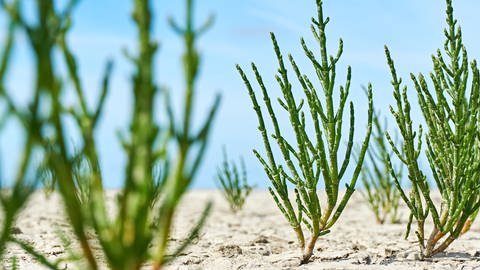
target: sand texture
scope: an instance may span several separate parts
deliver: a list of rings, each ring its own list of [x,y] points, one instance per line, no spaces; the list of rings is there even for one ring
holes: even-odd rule
[[[266,191],[255,191],[248,199],[244,210],[237,214],[231,214],[227,204],[217,191],[198,190],[190,192],[183,200],[172,237],[172,245],[177,245],[188,230],[195,222],[205,203],[210,199],[214,201],[214,208],[199,239],[167,269],[312,269],[480,269],[480,225],[474,224],[471,231],[453,243],[447,252],[425,261],[418,260],[417,247],[413,233],[407,241],[404,237],[407,216],[404,207],[402,210],[402,223],[392,225],[377,225],[373,216],[359,194],[354,195],[340,219],[331,232],[318,240],[314,256],[309,264],[298,266],[300,256],[294,233]],[[59,199],[55,194],[47,199],[42,192],[36,192],[19,218],[14,231],[17,237],[29,243],[53,260],[66,256],[67,251],[59,236],[63,234],[68,239],[74,240],[69,226],[65,219]],[[14,256],[18,257],[20,269],[43,269],[28,255],[17,247],[9,245],[5,260],[10,260]],[[79,269],[76,265],[68,262],[66,269]]]

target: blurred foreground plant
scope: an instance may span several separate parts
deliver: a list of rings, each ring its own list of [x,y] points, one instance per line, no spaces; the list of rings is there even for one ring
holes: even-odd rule
[[[402,79],[398,77],[388,48],[386,48],[386,54],[392,75],[393,94],[396,101],[396,108],[390,107],[403,139],[403,144],[398,148],[387,133],[387,137],[396,155],[408,168],[408,177],[412,185],[410,195],[406,194],[391,166],[391,171],[401,195],[410,210],[410,219],[407,229],[407,237],[414,218],[417,223],[416,233],[422,257],[430,257],[445,250],[452,242],[469,229],[478,212],[480,205],[480,161],[479,138],[480,104],[480,75],[476,60],[469,63],[466,50],[462,41],[462,31],[453,15],[452,0],[447,0],[446,18],[447,26],[445,30],[446,41],[444,47],[448,61],[444,60],[443,53],[439,49],[437,54],[432,56],[433,70],[429,75],[433,84],[434,94],[430,91],[424,74],[410,75],[418,96],[418,102],[427,126],[427,132],[425,137],[427,148],[425,153],[429,163],[432,176],[442,197],[439,203],[431,197],[430,184],[425,173],[420,168],[419,161],[422,143],[422,126],[416,132],[412,126],[411,107],[407,95],[407,86],[402,87]],[[426,220],[429,215],[434,226],[428,236],[425,231]],[[472,77],[468,78],[471,70]]]
[[[12,242],[23,245],[24,243],[14,238],[12,232],[17,216],[25,205],[33,192],[37,183],[36,179],[39,171],[34,161],[34,152],[40,147],[35,141],[35,134],[39,125],[39,117],[38,108],[39,96],[34,94],[29,104],[32,104],[30,113],[20,111],[18,107],[14,105],[6,86],[6,78],[11,62],[11,57],[15,42],[15,32],[17,25],[14,19],[7,20],[8,27],[0,57],[0,99],[3,101],[6,108],[0,118],[0,130],[3,130],[6,123],[15,115],[15,119],[20,123],[21,129],[25,136],[17,169],[9,187],[4,186],[4,182],[0,180],[0,269],[16,269],[15,261],[15,257],[11,258],[13,261],[10,267],[6,266],[7,261],[4,256],[7,243]],[[19,7],[17,2],[7,5],[1,1],[2,6],[9,10],[14,10]]]
[[[373,130],[371,143],[367,151],[368,159],[362,169],[361,178],[365,190],[361,192],[368,203],[370,208],[374,212],[377,223],[384,224],[387,220],[391,223],[398,223],[399,219],[398,214],[398,210],[400,198],[400,193],[396,187],[393,178],[390,173],[389,157],[392,153],[388,149],[388,143],[384,133],[386,129],[386,122],[382,124],[379,118],[379,113],[375,112],[373,118]],[[394,168],[396,177],[402,180],[402,165],[397,168]]]
[[[301,43],[306,55],[311,62],[321,84],[317,87],[307,76],[301,73],[292,56],[288,57],[307,100],[306,106],[303,100],[296,100],[277,41],[272,32],[271,37],[279,65],[279,74],[275,76],[283,94],[283,99],[278,99],[280,106],[288,113],[291,127],[295,136],[295,142],[289,142],[283,135],[269,96],[260,74],[253,63],[252,67],[263,95],[264,102],[274,128],[273,138],[277,144],[287,168],[276,161],[273,152],[262,111],[250,82],[241,68],[237,67],[250,95],[259,123],[259,130],[263,139],[267,158],[262,157],[255,149],[254,153],[264,167],[265,172],[274,187],[269,189],[277,205],[294,230],[303,254],[301,263],[307,263],[312,255],[316,241],[321,236],[327,234],[338,219],[354,191],[368,145],[372,127],[372,86],[368,86],[368,127],[352,176],[342,197],[339,193],[339,187],[349,164],[352,153],[354,130],[354,106],[350,101],[350,128],[343,161],[339,160],[339,151],[342,140],[343,115],[350,88],[351,68],[348,66],[346,85],[339,87],[338,107],[334,109],[334,94],[336,75],[336,65],[343,52],[343,40],[339,41],[339,50],[335,56],[328,56],[325,29],[330,18],[324,19],[322,0],[317,0],[318,18],[312,18],[312,32],[320,47],[321,57],[319,61],[301,38]],[[326,205],[322,207],[317,192],[319,178],[323,178],[327,199]],[[295,185],[296,210],[289,195],[287,181]],[[312,123],[316,135],[312,138],[307,130]],[[307,105],[311,123],[307,122],[304,109]],[[318,87],[322,89],[324,100],[320,99],[317,92]],[[310,240],[305,238],[304,227],[310,231]]]
[[[180,254],[198,234],[210,209],[210,203],[206,206],[198,222],[192,229],[180,246],[167,250],[175,212],[180,200],[193,180],[203,159],[212,123],[220,102],[219,96],[215,101],[204,123],[198,132],[191,130],[196,80],[199,68],[200,58],[195,46],[197,38],[209,28],[212,22],[211,18],[199,29],[195,29],[193,23],[193,0],[186,0],[186,27],[182,29],[170,19],[172,27],[183,38],[186,51],[183,56],[186,89],[182,108],[184,112],[181,121],[174,117],[172,101],[165,95],[165,111],[169,121],[168,128],[161,129],[154,118],[154,105],[158,92],[154,79],[154,58],[157,47],[151,36],[151,24],[152,12],[149,0],[135,0],[132,17],[138,29],[138,55],[126,54],[136,69],[132,79],[133,102],[129,133],[121,135],[121,142],[128,156],[124,186],[120,192],[115,215],[110,215],[107,210],[95,138],[95,134],[109,88],[109,79],[113,64],[108,62],[97,105],[92,110],[87,102],[78,71],[76,59],[68,46],[66,35],[71,24],[71,13],[78,1],[70,0],[63,11],[57,11],[54,0],[37,0],[36,11],[37,21],[35,25],[27,22],[18,6],[14,8],[2,1],[2,5],[16,24],[26,33],[35,58],[36,68],[35,100],[29,111],[21,112],[6,93],[2,97],[8,104],[11,111],[24,121],[32,141],[41,145],[51,179],[57,185],[64,202],[65,210],[79,243],[86,264],[83,268],[98,269],[104,258],[111,269],[139,269],[146,263],[151,263],[152,269],[159,269]],[[55,67],[53,57],[58,50],[63,56],[66,64],[68,75],[77,99],[73,107],[66,107],[63,97],[67,93],[59,72]],[[65,118],[74,117],[82,144],[79,151],[72,151]],[[87,231],[93,229],[102,253],[98,254],[93,242],[87,236]],[[164,164],[160,179],[154,172],[154,166],[160,162]],[[25,250],[35,256],[36,252],[26,245]],[[56,269],[48,262],[40,261],[47,266]],[[40,117],[37,107],[44,108]],[[173,158],[173,166],[168,160],[167,156]]]
[[[223,161],[221,167],[217,168],[217,181],[220,185],[221,190],[225,198],[229,204],[231,211],[235,213],[242,209],[246,199],[252,191],[252,187],[248,183],[247,178],[247,174],[243,158],[240,159],[240,168],[232,161],[229,162],[225,147],[223,149]]]

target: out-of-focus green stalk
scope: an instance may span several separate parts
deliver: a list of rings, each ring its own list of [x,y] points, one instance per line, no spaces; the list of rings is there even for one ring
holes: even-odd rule
[[[171,260],[171,256],[167,257],[167,248],[174,214],[180,200],[193,180],[202,160],[204,156],[213,119],[218,109],[221,97],[217,96],[204,123],[196,134],[192,129],[192,117],[194,105],[194,99],[196,91],[196,80],[198,76],[200,61],[200,56],[195,45],[198,37],[210,28],[213,22],[213,17],[210,17],[199,29],[195,29],[193,22],[193,0],[186,0],[186,23],[184,28],[180,27],[173,19],[169,20],[171,26],[183,39],[185,48],[185,52],[182,58],[185,80],[185,87],[183,107],[183,120],[178,122],[173,112],[171,99],[167,98],[166,104],[170,125],[170,132],[176,142],[176,148],[173,168],[165,183],[165,198],[163,203],[160,207],[159,218],[159,239],[157,251],[155,255],[157,259],[153,269],[160,269],[162,265]],[[200,220],[196,226],[199,227],[203,224],[211,206],[207,205]],[[174,253],[178,254],[185,246],[177,249]]]
[[[229,204],[230,208],[233,213],[236,213],[242,209],[247,198],[250,194],[253,188],[248,184],[247,177],[247,173],[244,161],[242,157],[240,160],[240,167],[233,161],[229,161],[228,158],[227,153],[225,148],[223,148],[223,161],[221,165],[217,169],[216,180],[223,195]]]
[[[46,97],[50,98],[53,113],[57,112],[58,108],[56,102],[59,95],[58,88],[58,81],[56,81],[52,62],[52,52],[58,32],[61,29],[62,21],[59,17],[54,17],[52,13],[53,9],[53,1],[37,1],[37,10],[38,24],[34,26],[26,23],[21,12],[19,2],[9,3],[1,1],[1,5],[10,16],[11,24],[7,41],[7,48],[12,46],[11,39],[13,35],[13,24],[26,33],[35,58],[35,67],[36,81],[31,100],[28,109],[21,109],[14,103],[3,83],[4,74],[8,60],[4,57],[2,61],[1,73],[2,71],[1,96],[7,105],[9,113],[17,118],[23,126],[25,133],[25,143],[24,150],[16,176],[12,193],[10,198],[5,198],[2,193],[2,204],[6,214],[7,225],[4,229],[8,234],[15,216],[14,212],[19,210],[33,190],[34,184],[37,180],[32,181],[33,185],[26,182],[28,176],[27,172],[34,166],[32,158],[33,151],[43,149],[47,143],[47,139],[42,132],[44,128],[50,120],[50,117],[44,115],[40,109]],[[22,247],[29,247],[29,251],[34,249],[23,243]],[[2,242],[8,237],[6,233],[2,237]],[[82,242],[86,243],[86,237],[84,237]],[[39,258],[43,255],[37,254],[36,257]],[[77,232],[82,230],[76,227]],[[12,238],[11,241],[18,241]]]
[[[388,142],[385,136],[386,126],[386,121],[382,124],[379,119],[380,113],[375,112],[373,119],[373,130],[370,145],[367,151],[367,159],[362,169],[361,178],[364,188],[361,192],[375,216],[377,223],[382,224],[386,222],[394,223],[398,223],[399,219],[398,212],[400,197],[400,193],[396,187],[393,178],[390,173],[389,157],[393,154],[388,148]],[[402,175],[403,163],[394,169],[398,179],[402,179]]]
[[[64,17],[56,13],[53,0],[37,0],[37,10],[38,24],[34,26],[28,25],[19,12],[19,21],[28,35],[30,43],[36,59],[36,89],[40,95],[48,97],[51,103],[51,111],[49,116],[47,116],[46,124],[52,128],[56,133],[51,137],[46,137],[47,135],[40,133],[37,138],[45,145],[51,144],[52,150],[50,153],[50,158],[49,163],[55,175],[59,179],[58,186],[64,200],[64,204],[68,218],[79,241],[84,254],[91,268],[96,269],[98,268],[91,245],[88,241],[85,231],[86,227],[85,221],[82,216],[80,202],[76,192],[76,188],[74,178],[72,174],[73,168],[68,149],[64,123],[62,121],[63,106],[62,93],[62,88],[54,67],[53,58],[53,53],[57,40],[67,25],[68,14]]]

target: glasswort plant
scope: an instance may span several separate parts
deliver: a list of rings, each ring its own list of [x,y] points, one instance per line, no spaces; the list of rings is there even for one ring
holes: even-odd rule
[[[52,179],[57,183],[60,193],[64,199],[66,212],[85,258],[93,270],[98,267],[94,257],[93,251],[87,237],[86,230],[89,225],[89,218],[83,211],[77,186],[73,172],[73,158],[69,155],[69,151],[67,146],[66,129],[63,119],[68,113],[68,109],[64,107],[62,97],[65,90],[53,60],[53,55],[59,47],[58,43],[69,29],[71,13],[78,1],[72,0],[67,3],[64,10],[58,11],[53,0],[37,0],[33,10],[37,19],[33,24],[27,21],[20,7],[21,1],[11,4],[1,1],[2,6],[9,14],[10,18],[27,37],[28,44],[33,53],[35,82],[32,96],[33,100],[25,110],[15,104],[8,93],[4,93],[3,98],[12,113],[23,122],[27,131],[27,145],[32,144],[37,145],[44,158],[47,170],[51,172]],[[94,118],[86,111],[87,107],[80,109],[82,124],[79,129],[93,131],[95,125]],[[80,84],[75,84],[76,95],[84,106],[83,91]],[[42,256],[26,244],[21,247],[35,257]],[[51,269],[56,269],[47,260],[38,260],[43,264]],[[101,186],[99,174],[94,174],[99,177],[92,178],[97,186]],[[69,73],[77,71],[75,65],[69,65]],[[88,150],[89,144],[85,137],[83,148]],[[98,108],[102,107],[103,103],[99,101]]]
[[[7,2],[0,0],[0,5],[5,12],[10,16],[8,19],[8,28],[5,45],[2,52],[0,63],[0,98],[7,109],[2,116],[0,126],[2,130],[6,121],[13,120],[20,122],[21,132],[25,135],[19,162],[11,187],[4,190],[1,182],[0,185],[0,202],[2,214],[1,219],[3,224],[0,233],[0,258],[2,262],[0,268],[5,267],[5,261],[2,255],[8,242],[14,243],[22,248],[32,255],[35,259],[51,269],[55,269],[61,261],[60,259],[55,263],[51,263],[41,254],[35,251],[31,245],[17,238],[11,234],[16,218],[37,186],[38,180],[41,176],[43,169],[40,165],[35,162],[35,156],[44,147],[38,137],[44,125],[44,116],[41,112],[42,95],[41,82],[40,76],[37,77],[36,86],[30,96],[29,104],[28,108],[24,108],[16,103],[11,95],[11,91],[5,84],[5,78],[8,70],[11,64],[10,58],[15,44],[15,34],[18,29],[22,29],[25,25],[20,13],[20,1]],[[37,34],[41,31],[39,28],[31,27],[29,30],[29,36]],[[13,256],[11,265],[7,269],[17,269],[15,256]],[[38,61],[38,67],[47,63]],[[48,49],[48,44],[44,47]]]
[[[263,156],[255,149],[254,153],[263,166],[265,171],[273,186],[269,190],[278,207],[295,231],[302,253],[301,264],[307,263],[312,256],[315,244],[319,237],[328,233],[341,214],[354,191],[368,145],[372,128],[372,86],[368,85],[368,128],[352,175],[343,196],[339,194],[340,181],[344,178],[352,154],[354,131],[354,106],[350,101],[350,127],[343,161],[341,161],[339,152],[342,141],[343,115],[350,88],[351,76],[351,67],[347,71],[347,79],[345,85],[339,87],[338,105],[335,110],[334,101],[336,74],[336,66],[343,52],[343,41],[339,40],[339,50],[335,56],[328,56],[325,28],[329,21],[323,14],[322,0],[316,0],[318,18],[312,18],[312,32],[320,47],[321,57],[317,59],[301,38],[301,44],[317,75],[320,85],[316,86],[307,76],[301,73],[291,54],[288,58],[307,100],[307,104],[302,100],[295,99],[293,88],[288,76],[284,61],[274,34],[271,34],[274,50],[279,64],[279,74],[275,76],[284,97],[278,99],[279,104],[289,115],[290,125],[295,135],[295,142],[289,142],[283,136],[267,90],[256,65],[251,65],[262,93],[266,108],[274,129],[273,139],[277,144],[286,166],[279,163],[274,155],[262,110],[259,104],[255,93],[244,71],[238,65],[237,68],[246,86],[258,118],[259,126],[267,156]],[[319,179],[323,179],[327,199],[326,205],[321,205],[317,190]],[[315,132],[313,138],[307,131],[306,106]],[[295,206],[289,195],[287,181],[295,186]],[[321,100],[317,92],[319,86],[322,90],[325,99]],[[310,239],[306,239],[304,228],[310,230]]]
[[[399,219],[398,214],[398,210],[400,198],[400,193],[396,187],[393,178],[390,173],[389,156],[392,154],[387,147],[389,146],[384,133],[386,129],[386,122],[382,124],[379,118],[379,112],[375,112],[373,118],[373,130],[370,145],[367,151],[367,158],[361,173],[361,178],[364,188],[361,192],[375,216],[377,223],[384,224],[387,220],[391,223],[398,223]],[[398,179],[402,179],[402,164],[397,168],[394,169]]]
[[[4,190],[3,183],[0,181],[0,208],[1,212],[0,221],[0,259],[2,262],[0,268],[5,268],[3,254],[11,235],[12,228],[19,212],[26,202],[30,194],[24,188],[26,171],[28,166],[25,165],[19,169],[14,185],[11,190]],[[5,84],[5,77],[7,73],[13,48],[15,23],[10,20],[5,43],[0,56],[0,94],[3,98],[8,93]],[[32,144],[27,144],[24,150],[23,164],[30,162],[30,156],[33,146]],[[1,118],[1,128],[3,131],[4,124],[11,114],[8,108]]]
[[[223,148],[223,161],[220,167],[217,168],[217,177],[216,179],[220,186],[223,195],[229,204],[231,211],[235,213],[242,209],[246,199],[252,191],[252,187],[248,184],[247,177],[247,173],[245,165],[243,158],[240,159],[240,169],[235,162],[231,161],[229,162],[226,150],[227,149]]]
[[[210,210],[210,203],[205,208],[198,222],[179,246],[167,250],[175,212],[182,197],[193,180],[203,159],[214,117],[219,106],[220,100],[218,96],[199,131],[191,130],[197,78],[201,58],[196,48],[196,39],[211,26],[213,20],[209,19],[201,28],[195,30],[193,22],[193,0],[186,0],[186,25],[184,30],[170,19],[171,26],[183,39],[185,46],[183,61],[185,77],[185,97],[182,104],[183,116],[179,121],[173,113],[172,101],[165,95],[165,114],[169,122],[167,128],[160,128],[154,117],[154,105],[158,92],[154,79],[154,57],[158,46],[151,36],[152,16],[151,2],[147,0],[135,0],[132,17],[138,31],[138,55],[127,54],[135,69],[132,79],[132,115],[128,134],[121,136],[121,142],[128,156],[124,186],[119,195],[115,216],[108,215],[104,194],[102,176],[95,141],[95,133],[109,87],[109,76],[113,66],[108,62],[96,108],[92,110],[86,101],[75,58],[68,46],[66,35],[70,28],[72,12],[78,1],[74,0],[67,2],[65,10],[57,11],[54,0],[37,0],[35,10],[37,19],[35,23],[27,22],[18,6],[13,9],[3,1],[0,2],[11,18],[26,34],[34,55],[36,79],[34,101],[25,112],[18,109],[5,91],[2,96],[12,112],[25,122],[31,142],[41,146],[48,169],[64,201],[65,211],[79,244],[85,263],[81,269],[98,269],[104,260],[111,269],[139,269],[149,262],[152,269],[159,269],[179,255],[198,234]],[[69,80],[72,84],[77,100],[71,108],[65,106],[63,98],[67,90],[52,58],[58,51],[62,54],[66,64]],[[70,150],[65,117],[73,117],[76,121],[81,141],[81,148],[76,152]],[[41,258],[39,254],[25,244],[23,248],[51,270],[59,268]],[[87,231],[94,229],[96,242],[102,247],[98,250],[87,236]],[[154,168],[158,162],[164,164],[162,176],[155,175]],[[168,156],[172,157],[173,163],[165,162]],[[50,110],[39,110],[44,107]]]
[[[397,76],[393,60],[387,47],[385,48],[387,60],[392,74],[393,95],[396,101],[396,108],[390,107],[403,139],[402,145],[398,148],[389,136],[387,137],[397,157],[406,165],[411,186],[410,195],[406,194],[391,166],[392,175],[403,199],[410,210],[410,219],[407,229],[407,237],[414,218],[417,224],[416,234],[422,257],[430,257],[445,250],[452,242],[469,229],[478,212],[480,205],[480,187],[479,183],[480,171],[479,133],[480,109],[480,75],[476,59],[469,63],[466,49],[462,40],[462,31],[453,15],[452,0],[446,0],[446,21],[444,53],[438,50],[437,54],[432,56],[433,70],[429,75],[433,85],[433,94],[424,75],[420,73],[418,76],[410,74],[418,97],[418,102],[425,120],[427,130],[425,138],[426,144],[425,154],[428,160],[432,176],[441,196],[441,200],[438,204],[431,196],[431,185],[419,164],[419,158],[422,151],[422,126],[416,131],[413,126],[406,86],[402,86],[402,79]],[[429,215],[434,227],[428,236],[425,231],[426,220]],[[445,54],[448,60],[443,60]],[[468,79],[471,71],[472,77]]]

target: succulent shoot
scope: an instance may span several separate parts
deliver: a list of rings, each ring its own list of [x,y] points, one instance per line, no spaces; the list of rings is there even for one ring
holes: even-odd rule
[[[295,136],[295,140],[289,141],[282,134],[286,127],[281,127],[262,77],[255,64],[251,65],[261,92],[269,118],[274,130],[271,136],[267,130],[265,117],[252,85],[243,70],[238,65],[237,68],[246,86],[258,118],[259,128],[264,144],[266,156],[261,155],[259,151],[254,150],[255,155],[263,166],[265,172],[273,185],[269,189],[279,209],[291,225],[297,237],[302,253],[301,263],[307,263],[312,256],[315,244],[319,237],[328,233],[340,216],[354,191],[369,142],[372,126],[373,109],[372,100],[372,85],[368,85],[368,127],[352,175],[348,179],[345,192],[341,196],[340,187],[341,181],[345,178],[352,154],[354,133],[355,115],[353,103],[347,103],[351,82],[351,68],[348,66],[346,84],[336,87],[336,68],[343,51],[343,41],[339,40],[339,48],[336,55],[328,55],[325,27],[331,19],[323,17],[323,1],[317,0],[317,18],[312,18],[312,33],[319,45],[321,54],[319,60],[301,38],[301,44],[306,55],[310,61],[320,83],[316,86],[314,81],[301,72],[292,56],[288,54],[288,60],[300,85],[306,100],[294,98],[298,94],[291,83],[285,62],[274,34],[270,34],[279,66],[278,73],[275,77],[283,95],[278,100],[278,104],[289,114],[290,126]],[[349,108],[349,127],[345,152],[341,154],[340,147],[346,138],[342,134],[345,107]],[[321,178],[324,184],[327,200],[326,204],[321,205],[317,190]],[[271,140],[275,142],[281,154],[281,158],[274,156]],[[288,183],[295,187],[292,201]],[[310,122],[313,126],[314,134],[307,132]],[[306,230],[310,231],[310,239],[305,234]],[[338,101],[336,108],[334,100]],[[283,159],[283,164],[278,160]]]

